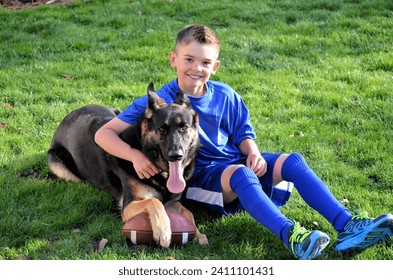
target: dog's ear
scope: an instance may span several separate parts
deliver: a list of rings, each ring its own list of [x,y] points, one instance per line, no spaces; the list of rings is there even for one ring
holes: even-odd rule
[[[176,94],[176,98],[174,102],[174,103],[179,105],[182,106],[190,111],[193,117],[193,124],[196,128],[198,126],[199,120],[198,116],[194,110],[190,108],[190,101],[188,95],[182,92],[177,92]]]
[[[154,86],[152,81],[148,86],[147,92],[148,98],[148,106],[145,112],[145,117],[150,118],[151,118],[152,114],[162,106],[165,102],[163,99],[158,96],[154,90]]]
[[[186,108],[190,107],[190,101],[187,95],[188,94],[186,94],[182,92],[177,92],[176,94],[176,98],[174,102],[174,103],[185,107]]]
[[[154,89],[154,83],[152,82],[150,82],[148,86],[147,92],[154,91],[152,92],[156,91]]]

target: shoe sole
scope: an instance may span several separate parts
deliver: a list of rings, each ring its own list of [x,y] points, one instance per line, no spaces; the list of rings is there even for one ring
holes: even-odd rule
[[[319,237],[313,241],[314,240],[310,241],[313,242],[312,247],[310,251],[308,250],[306,251],[309,251],[309,255],[307,252],[298,260],[311,260],[316,258],[321,255],[322,251],[328,244],[330,240],[330,239],[325,233],[318,231],[318,233]]]
[[[383,214],[374,220],[364,231],[353,237],[343,241],[336,246],[336,251],[361,251],[378,244],[391,239],[393,232],[393,215],[389,214]]]

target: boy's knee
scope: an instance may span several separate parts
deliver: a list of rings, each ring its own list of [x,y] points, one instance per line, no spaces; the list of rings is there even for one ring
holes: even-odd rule
[[[230,179],[231,179],[233,174],[237,169],[242,167],[244,165],[231,165],[227,167],[226,168],[221,175],[221,184],[223,197],[224,203],[229,203],[236,199],[237,197],[236,193],[233,190],[230,183]]]
[[[288,165],[292,167],[301,166],[308,166],[305,159],[303,155],[297,152],[294,152],[289,155],[284,162],[283,165]]]
[[[302,164],[306,163],[305,160],[304,156],[301,154],[297,152],[293,152],[295,153],[291,153],[288,157],[287,160],[289,159],[291,161],[295,164],[299,165]]]
[[[254,181],[259,184],[259,180],[257,176],[254,172],[254,171],[244,165],[237,167],[231,175],[229,183],[232,190],[236,192],[236,188],[241,185],[245,185],[244,182],[247,181]]]
[[[291,178],[290,174],[294,172],[296,173],[303,170],[308,170],[309,168],[306,162],[304,156],[299,153],[295,152],[293,153],[292,153],[287,157],[283,163],[282,168],[282,178],[287,181]]]

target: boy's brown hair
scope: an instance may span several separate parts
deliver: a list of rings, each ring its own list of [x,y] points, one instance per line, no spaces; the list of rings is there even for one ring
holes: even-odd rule
[[[183,44],[188,44],[193,41],[195,41],[201,44],[207,44],[216,47],[218,51],[220,48],[220,42],[217,36],[214,31],[211,30],[211,29],[204,25],[198,24],[193,24],[185,27],[181,30],[178,32],[177,37],[175,45],[175,50],[178,45]]]

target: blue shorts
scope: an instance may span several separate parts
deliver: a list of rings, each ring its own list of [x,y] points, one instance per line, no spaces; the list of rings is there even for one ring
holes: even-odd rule
[[[228,204],[224,204],[223,199],[221,183],[221,175],[226,168],[230,165],[237,164],[246,164],[245,160],[240,160],[242,161],[227,163],[213,162],[207,165],[201,166],[197,166],[194,174],[188,185],[188,187],[186,191],[185,200],[204,204],[210,210],[219,214],[228,215],[245,209],[243,207],[238,199]],[[282,154],[262,153],[261,154],[267,163],[267,171],[263,176],[259,178],[260,183],[263,190],[278,208],[286,204],[292,192],[293,184],[285,181],[275,186],[273,183],[273,168],[277,159]]]

